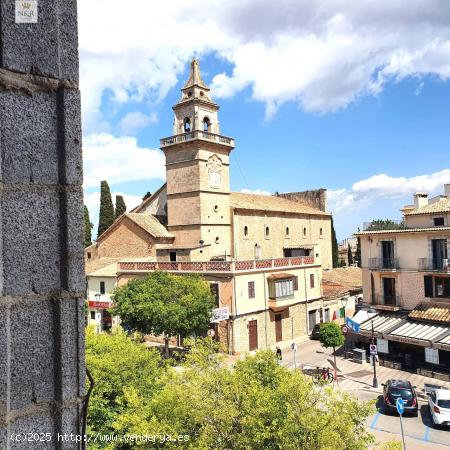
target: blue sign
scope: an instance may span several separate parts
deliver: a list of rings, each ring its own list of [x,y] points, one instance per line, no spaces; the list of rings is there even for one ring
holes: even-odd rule
[[[399,415],[402,415],[404,411],[404,400],[402,398],[398,398],[396,401],[396,405],[397,411]]]
[[[357,322],[348,317],[346,317],[345,320],[345,322],[348,328],[349,328],[355,332],[358,333],[360,330],[360,324]]]

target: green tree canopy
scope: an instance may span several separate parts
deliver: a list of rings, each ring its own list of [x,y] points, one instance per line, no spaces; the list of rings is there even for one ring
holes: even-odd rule
[[[114,221],[114,207],[112,201],[109,185],[106,180],[101,181],[100,206],[99,218],[98,233],[98,237],[103,233],[111,226]]]
[[[335,229],[334,226],[334,221],[332,215],[331,217],[331,237],[332,243],[331,241],[332,247],[332,264],[334,268],[339,267],[339,263],[338,246]]]
[[[127,208],[123,197],[122,195],[116,195],[115,212],[115,219],[119,218],[119,217],[125,213]]]
[[[343,345],[345,341],[345,338],[342,331],[340,326],[334,322],[324,323],[320,328],[319,338],[321,345],[326,348],[333,347],[334,362],[336,366],[335,348]]]
[[[94,380],[95,385],[90,398],[88,416],[88,433],[99,433],[104,435],[115,432],[114,424],[123,413],[129,409],[127,398],[134,393],[139,393],[141,402],[149,403],[157,387],[157,383],[163,371],[159,353],[132,341],[124,332],[116,331],[111,334],[107,333],[96,334],[90,326],[86,332],[86,364]],[[91,448],[107,448],[100,445],[96,447],[93,443]]]
[[[306,449],[361,450],[369,448],[374,439],[365,428],[365,419],[374,409],[372,403],[359,403],[355,397],[330,387],[316,387],[309,378],[298,371],[292,371],[278,365],[274,354],[270,351],[261,351],[238,362],[233,367],[223,364],[217,354],[212,353],[212,346],[208,339],[197,341],[181,370],[169,369],[162,382],[162,388],[155,395],[150,405],[135,395],[127,398],[130,409],[115,422],[117,433],[127,432],[139,435],[153,434],[174,436],[187,435],[188,439],[184,444],[167,442],[157,448],[179,449],[255,449],[291,450]]]
[[[350,244],[348,244],[348,264],[349,266],[353,264],[354,260],[353,262],[353,255],[352,250]]]
[[[93,226],[94,225],[90,222],[89,211],[86,205],[84,205],[84,244],[86,248],[92,244],[92,237],[91,233]]]
[[[168,352],[169,338],[178,335],[184,338],[193,335],[201,336],[208,330],[212,311],[216,304],[208,283],[199,276],[195,275],[176,276],[161,271],[157,271],[144,278],[130,280],[127,284],[115,290],[114,295],[114,305],[113,314],[119,315],[124,325],[146,334],[165,335],[166,355]]]
[[[361,240],[359,236],[357,238],[357,246],[355,254],[355,258],[354,258],[356,262],[358,267],[361,267]],[[360,230],[358,227],[358,234]]]
[[[388,230],[402,229],[406,227],[405,226],[404,221],[400,222],[397,222],[390,219],[376,219],[378,220],[374,220],[366,227],[365,231],[369,231]]]

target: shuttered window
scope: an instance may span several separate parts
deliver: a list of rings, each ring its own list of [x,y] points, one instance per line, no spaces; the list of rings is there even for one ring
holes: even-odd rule
[[[248,297],[250,298],[254,298],[255,296],[255,283],[254,281],[250,281],[249,283],[248,281]]]
[[[294,277],[293,278],[293,287],[294,291],[297,291],[298,289],[298,277],[296,276]]]
[[[429,298],[433,297],[433,277],[428,275],[426,276],[424,276],[424,283],[425,297],[429,297]]]
[[[310,287],[313,288],[315,287],[315,281],[314,274],[310,274]]]

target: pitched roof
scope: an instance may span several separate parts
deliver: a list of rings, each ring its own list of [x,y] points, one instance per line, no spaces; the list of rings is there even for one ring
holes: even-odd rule
[[[115,277],[117,273],[117,262],[110,264],[99,269],[98,269],[86,274],[87,276],[102,277]]]
[[[171,238],[173,237],[161,223],[153,216],[149,214],[133,213],[126,213],[123,215],[132,221],[150,234],[155,237],[159,237],[164,238],[164,237]]]
[[[351,290],[358,290],[362,289],[362,273],[360,268],[356,267],[350,267],[346,268],[337,268],[323,271],[322,281],[323,297],[328,299],[340,297],[346,294]]]
[[[230,197],[230,203],[233,208],[240,209],[277,212],[284,212],[300,214],[306,214],[328,216],[331,215],[328,213],[304,204],[292,201],[284,198],[271,195],[260,195],[237,192],[231,192]]]
[[[141,212],[144,207],[145,207],[155,199],[161,192],[162,190],[166,188],[166,183],[163,184],[163,185],[152,194],[144,200],[137,206],[130,211],[130,213]]]
[[[379,234],[394,234],[398,233],[421,232],[435,232],[450,231],[450,227],[430,227],[426,228],[405,228],[389,230],[364,231],[353,234],[356,236],[366,235]]]
[[[189,78],[186,82],[183,87],[183,89],[186,89],[195,85],[199,86],[205,89],[209,89],[205,82],[203,80],[201,76],[199,64],[199,60],[194,58],[191,62],[191,64]]]
[[[414,209],[409,209],[404,211],[404,215],[407,216],[411,215],[430,214],[450,212],[450,198],[441,198],[440,200],[421,207]]]
[[[419,320],[425,320],[435,322],[450,324],[450,305],[442,304],[430,304],[422,303],[415,308],[409,315],[409,318]]]

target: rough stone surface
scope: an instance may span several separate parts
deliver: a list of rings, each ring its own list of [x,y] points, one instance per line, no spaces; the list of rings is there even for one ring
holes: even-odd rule
[[[63,79],[78,80],[77,22],[76,0],[38,0],[38,24],[15,24],[15,0],[2,0],[0,4],[2,21],[0,44],[1,42],[2,67],[15,71],[27,73],[33,73]]]

